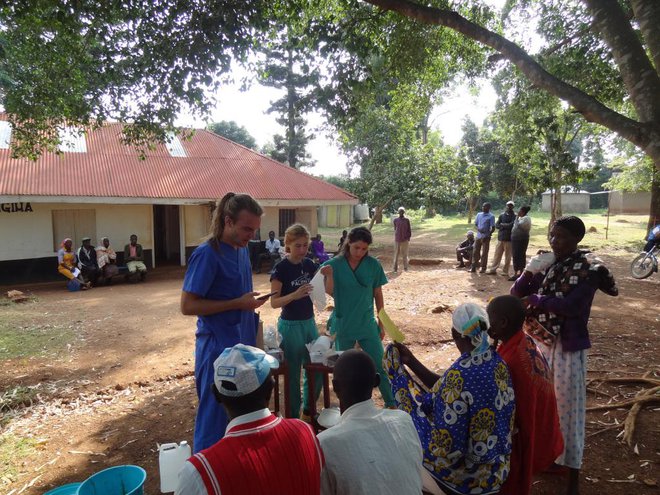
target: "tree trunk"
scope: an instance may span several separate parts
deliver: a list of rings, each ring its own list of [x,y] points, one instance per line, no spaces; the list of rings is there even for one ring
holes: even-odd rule
[[[373,216],[371,218],[370,223],[368,228],[370,231],[375,223],[382,223],[382,214],[385,208],[389,205],[393,198],[389,198],[384,204],[376,206],[374,212]]]
[[[651,201],[649,217],[647,225],[647,232],[651,230],[655,225],[660,224],[660,164],[656,163],[653,172],[653,177],[651,191]]]
[[[294,69],[293,64],[293,51],[291,47],[287,47],[287,121],[287,154],[289,166],[297,169],[297,159],[294,144],[296,136],[295,125],[295,113],[296,115],[295,104],[296,97],[295,88],[295,84],[293,80],[293,73]]]
[[[474,214],[476,207],[476,200],[470,197],[467,198],[468,213],[468,217],[467,222],[469,226],[472,222],[472,218]]]

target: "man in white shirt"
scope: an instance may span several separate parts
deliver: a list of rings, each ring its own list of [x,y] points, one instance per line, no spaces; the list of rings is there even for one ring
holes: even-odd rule
[[[325,456],[326,466],[321,479],[321,495],[333,494],[354,495],[390,494],[394,495],[421,494],[422,451],[420,441],[410,416],[403,411],[377,408],[371,398],[373,389],[379,385],[380,377],[371,358],[364,351],[348,350],[341,354],[333,370],[333,388],[340,402],[341,417],[337,425],[320,433],[318,437]]]
[[[279,240],[275,238],[275,231],[270,231],[268,235],[269,237],[265,242],[265,248],[272,262],[272,267],[270,272],[281,259],[281,244]],[[256,273],[261,273],[260,264],[262,263],[258,263]],[[265,257],[264,253],[261,257]]]

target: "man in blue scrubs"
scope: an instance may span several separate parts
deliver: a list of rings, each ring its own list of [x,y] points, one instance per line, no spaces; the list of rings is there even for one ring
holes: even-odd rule
[[[188,262],[181,299],[181,310],[184,315],[197,315],[195,366],[196,385],[199,402],[195,424],[194,443],[194,453],[210,447],[223,437],[227,424],[227,417],[223,407],[215,400],[211,388],[214,381],[213,363],[224,349],[239,343],[255,346],[258,318],[254,310],[264,304],[266,299],[258,300],[253,289],[251,267],[247,246],[260,226],[263,209],[250,195],[229,193],[222,198],[215,210],[209,238],[195,249]]]

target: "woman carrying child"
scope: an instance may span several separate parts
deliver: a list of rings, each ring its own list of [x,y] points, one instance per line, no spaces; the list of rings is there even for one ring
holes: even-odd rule
[[[300,418],[301,393],[300,388],[300,377],[302,365],[310,359],[305,345],[318,338],[319,334],[314,318],[313,303],[309,296],[312,291],[311,281],[318,267],[312,260],[306,257],[310,241],[310,233],[302,224],[294,224],[285,231],[285,247],[286,257],[274,267],[271,277],[271,292],[275,293],[271,299],[271,307],[283,309],[278,322],[278,330],[283,338],[281,345],[289,370],[289,384],[290,410],[286,411],[286,417]],[[306,374],[303,369],[303,419],[309,420],[309,400]],[[322,383],[320,374],[316,382],[315,397],[318,397]]]

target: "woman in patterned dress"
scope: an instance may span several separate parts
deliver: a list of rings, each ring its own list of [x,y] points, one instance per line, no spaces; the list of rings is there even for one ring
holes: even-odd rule
[[[511,288],[511,294],[520,298],[528,305],[525,331],[534,338],[549,364],[553,377],[561,429],[564,441],[564,451],[555,462],[570,469],[566,495],[577,495],[579,491],[579,473],[583,455],[585,435],[587,351],[591,346],[587,327],[594,295],[599,289],[609,295],[616,296],[618,292],[613,276],[600,260],[588,251],[578,249],[578,245],[585,235],[586,229],[582,220],[574,216],[564,216],[556,220],[550,232],[550,245],[553,252],[537,255],[531,259],[522,275]]]
[[[514,411],[514,394],[508,368],[488,343],[488,321],[485,311],[475,304],[469,303],[457,307],[452,316],[452,336],[461,355],[441,377],[422,365],[404,344],[391,344],[386,350],[384,363],[398,407],[411,415],[424,450],[424,466],[445,494],[497,494],[508,474]],[[412,376],[409,368],[430,392],[426,392]]]

